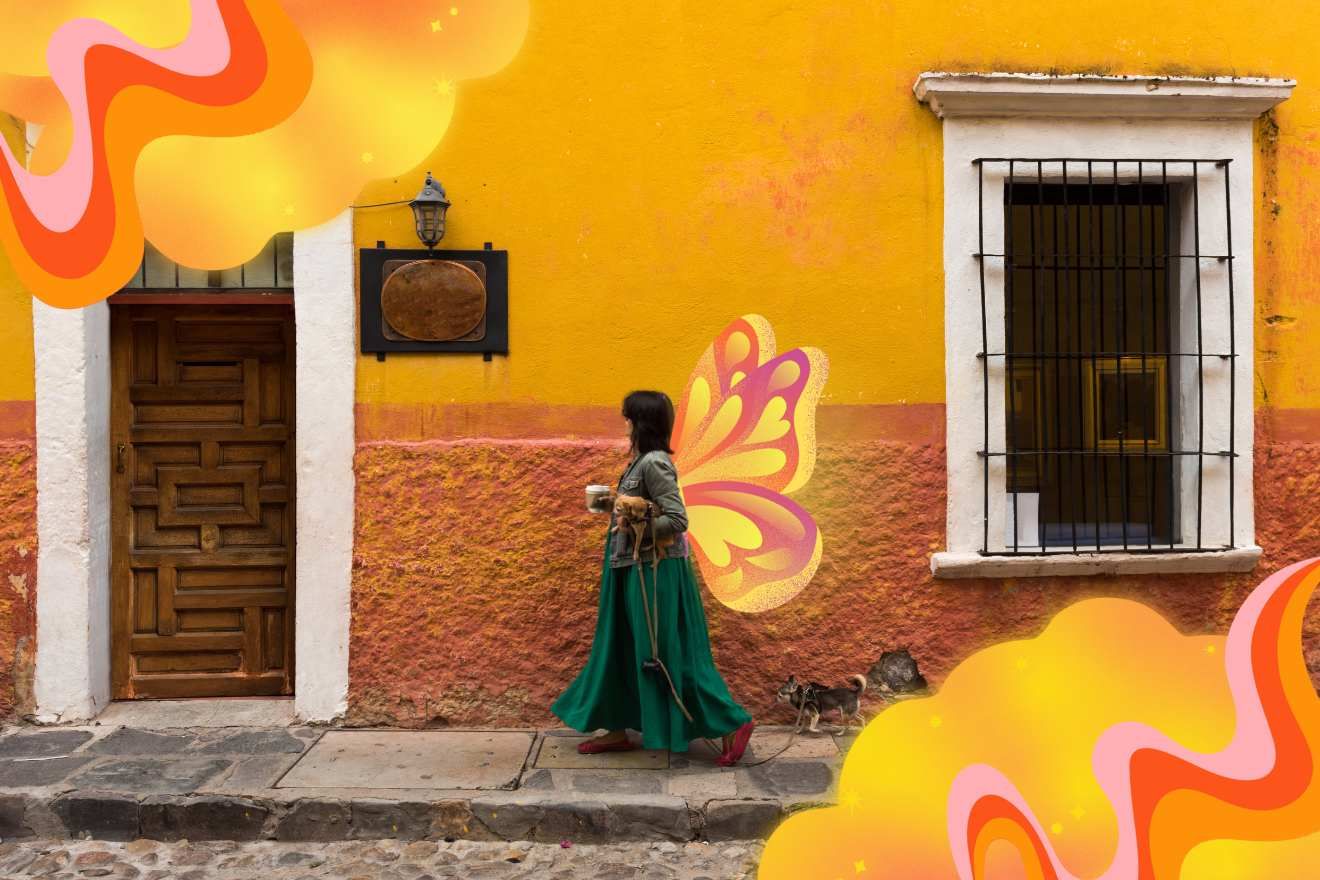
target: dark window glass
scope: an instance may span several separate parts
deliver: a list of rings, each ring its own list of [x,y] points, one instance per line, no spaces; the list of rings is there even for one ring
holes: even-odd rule
[[[1006,441],[1009,492],[1038,493],[1039,535],[1042,545],[1168,545],[1176,540],[1174,506],[1172,371],[1171,284],[1169,186],[1147,184],[1069,185],[1033,182],[1006,187]]]

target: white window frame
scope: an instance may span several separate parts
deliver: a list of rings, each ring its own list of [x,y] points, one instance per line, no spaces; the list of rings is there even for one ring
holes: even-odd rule
[[[943,120],[947,495],[947,548],[931,557],[936,577],[1037,576],[1120,573],[1246,571],[1254,567],[1261,552],[1255,541],[1253,498],[1253,293],[1254,119],[1287,98],[1295,83],[1276,79],[1179,79],[1127,77],[925,73],[918,78],[913,93]],[[1226,457],[1206,458],[1202,487],[1202,547],[1232,546],[1228,549],[1195,553],[1195,509],[1195,457],[1184,460],[1178,486],[1185,552],[1073,552],[1071,547],[1033,555],[1008,555],[1007,522],[1011,515],[1003,456],[989,458],[989,505],[985,503],[984,441],[988,408],[990,450],[1004,450],[1004,364],[992,357],[985,376],[978,353],[983,352],[977,206],[984,190],[984,252],[1003,253],[1003,188],[1008,165],[980,166],[973,160],[992,157],[1040,159],[1231,159],[1227,206],[1221,170],[1213,165],[1199,167],[1201,252],[1223,253],[1228,244],[1227,225],[1231,217],[1235,360],[1204,359],[1205,450],[1227,449],[1231,409],[1236,454],[1232,484],[1234,519],[1231,542],[1228,519],[1229,471]],[[1227,297],[1229,262],[1201,261],[1204,352],[1224,351],[1229,343]],[[1002,261],[986,259],[984,269],[989,351],[1004,351],[1004,306]],[[1174,393],[1186,431],[1196,396],[1195,370],[1184,370]],[[1191,181],[1191,166],[1168,165],[1169,182]],[[1120,164],[1119,181],[1136,180],[1136,164]],[[1062,162],[1044,163],[1046,179],[1060,179]],[[1145,165],[1146,180],[1159,179],[1161,165]],[[1016,172],[1034,181],[1035,164]],[[1235,377],[1236,395],[1230,408],[1230,370]],[[1184,339],[1180,351],[1197,350]]]

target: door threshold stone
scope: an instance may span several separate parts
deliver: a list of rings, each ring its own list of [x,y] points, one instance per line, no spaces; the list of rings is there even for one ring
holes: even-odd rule
[[[96,725],[119,726],[149,730],[161,730],[177,728],[272,727],[287,727],[296,723],[293,698],[289,697],[265,698],[203,698],[183,700],[145,700],[112,702],[95,720]]]

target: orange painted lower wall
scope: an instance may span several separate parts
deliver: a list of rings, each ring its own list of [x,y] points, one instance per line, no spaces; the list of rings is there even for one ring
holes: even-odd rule
[[[546,708],[576,672],[590,647],[603,524],[582,509],[581,486],[615,479],[624,455],[612,410],[362,407],[359,416],[357,512],[350,661],[350,721],[411,726],[553,723]],[[944,487],[943,410],[940,406],[822,407],[818,467],[810,485],[796,496],[817,516],[826,541],[819,574],[803,594],[785,608],[759,615],[741,615],[707,602],[716,657],[736,696],[757,713],[773,712],[772,692],[788,673],[835,680],[864,669],[886,648],[908,646],[935,683],[978,646],[1037,632],[1057,610],[1081,598],[1104,593],[1146,601],[1188,632],[1224,631],[1245,594],[1266,572],[1299,558],[1320,555],[1320,523],[1313,500],[1320,485],[1320,412],[1264,410],[1257,417],[1256,531],[1266,554],[1254,575],[1033,579],[941,583],[929,577],[928,554],[943,543]],[[31,697],[36,592],[35,451],[32,403],[0,402],[0,719],[27,711]],[[1320,671],[1320,620],[1313,614],[1307,640],[1308,661]],[[558,438],[516,439],[529,424]]]
[[[411,726],[554,724],[547,707],[580,668],[592,636],[603,535],[601,520],[584,512],[580,488],[590,482],[613,482],[624,462],[614,411],[409,408],[359,407],[357,516],[350,657],[350,721]],[[993,642],[1035,634],[1060,608],[1091,595],[1123,596],[1147,602],[1187,632],[1224,631],[1244,596],[1263,574],[1287,562],[1320,553],[1320,521],[1313,501],[1320,474],[1320,420],[1312,413],[1266,411],[1257,419],[1257,532],[1266,554],[1256,574],[935,582],[929,572],[929,554],[943,544],[945,491],[943,406],[822,407],[817,468],[810,485],[795,496],[815,514],[824,534],[824,557],[814,582],[787,607],[759,615],[736,614],[707,599],[714,655],[734,694],[753,712],[774,718],[773,692],[789,673],[828,681],[866,670],[885,648],[908,646],[934,684],[973,650]],[[557,439],[513,439],[528,421]],[[1307,656],[1320,669],[1320,641],[1312,625]]]
[[[35,656],[36,524],[36,477],[34,407],[31,401],[0,402],[0,720],[26,712],[31,702],[33,661]]]

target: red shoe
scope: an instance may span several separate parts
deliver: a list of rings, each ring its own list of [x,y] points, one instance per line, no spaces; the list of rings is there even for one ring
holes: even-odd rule
[[[716,764],[723,767],[733,766],[741,759],[748,745],[755,726],[755,721],[749,721],[743,725],[734,733],[732,741],[728,749],[716,759]]]
[[[594,740],[587,740],[578,744],[577,751],[584,755],[635,750],[636,746],[626,738],[615,742],[601,742]]]

